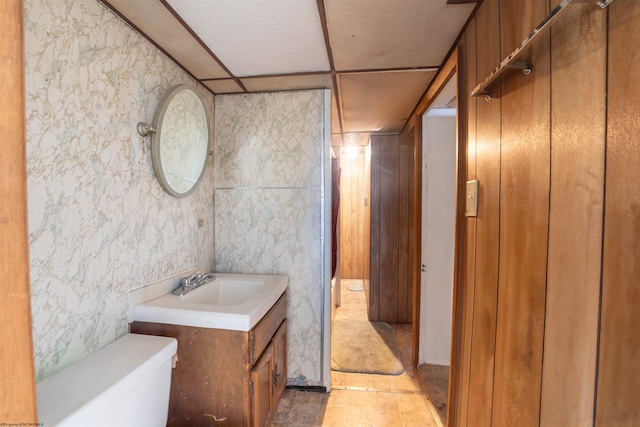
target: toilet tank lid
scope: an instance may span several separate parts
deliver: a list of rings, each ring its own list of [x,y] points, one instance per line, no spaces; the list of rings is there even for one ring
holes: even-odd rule
[[[138,384],[152,374],[168,360],[173,358],[177,350],[177,340],[173,338],[134,334],[127,334],[121,338],[37,384],[37,399],[39,420],[47,425],[56,425],[69,416],[89,417],[93,413],[99,413],[132,389]]]

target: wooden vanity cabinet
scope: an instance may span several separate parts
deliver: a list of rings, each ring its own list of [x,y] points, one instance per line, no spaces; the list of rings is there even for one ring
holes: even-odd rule
[[[287,320],[287,296],[286,291],[277,302],[252,330],[246,332],[144,322],[133,322],[130,326],[130,332],[173,337],[178,340],[178,361],[172,373],[168,421],[167,426],[271,426],[276,409],[287,383]]]
[[[278,330],[269,345],[253,368],[251,373],[250,392],[252,399],[252,409],[253,419],[252,426],[257,427],[267,426],[271,425],[277,406],[286,386],[286,321]]]

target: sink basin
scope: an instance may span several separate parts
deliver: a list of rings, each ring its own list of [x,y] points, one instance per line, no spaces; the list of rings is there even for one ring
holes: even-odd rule
[[[170,293],[142,304],[134,305],[133,320],[138,321],[228,330],[247,331],[253,328],[275,303],[285,291],[288,285],[288,276],[275,275],[226,274],[215,273],[216,279],[205,284],[181,297]]]

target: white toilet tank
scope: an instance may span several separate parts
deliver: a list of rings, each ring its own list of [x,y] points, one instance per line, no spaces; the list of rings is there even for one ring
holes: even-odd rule
[[[177,349],[177,341],[173,338],[133,334],[128,334],[54,375],[37,384],[37,398],[39,422],[48,427],[57,426],[88,426],[123,427],[166,426],[167,420],[171,377],[172,361]]]

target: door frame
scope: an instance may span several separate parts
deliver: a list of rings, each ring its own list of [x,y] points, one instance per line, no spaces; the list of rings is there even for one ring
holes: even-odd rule
[[[8,287],[0,295],[0,335],[3,339],[0,354],[0,395],[4,396],[0,404],[0,420],[19,423],[35,423],[37,419],[30,293],[27,210],[25,93],[24,56],[24,9],[23,0],[2,0],[0,4],[0,55],[4,60],[0,62],[0,140],[3,144],[0,160],[0,233],[3,237],[0,243],[0,277]]]
[[[456,196],[454,250],[453,295],[450,365],[447,420],[449,425],[455,425],[455,411],[458,395],[461,367],[464,355],[462,350],[464,333],[463,315],[467,302],[465,298],[465,257],[466,223],[465,210],[467,135],[467,91],[466,82],[464,78],[465,62],[464,44],[459,43],[451,52],[418,103],[400,134],[401,139],[413,130],[415,131],[414,156],[414,206],[413,219],[415,232],[413,265],[413,309],[412,330],[413,342],[412,367],[417,370],[419,359],[420,303],[422,208],[422,115],[426,113],[451,78],[457,77],[456,116],[457,141],[456,154]]]

